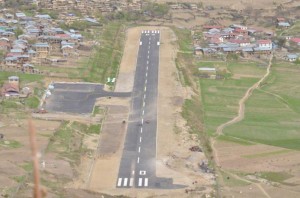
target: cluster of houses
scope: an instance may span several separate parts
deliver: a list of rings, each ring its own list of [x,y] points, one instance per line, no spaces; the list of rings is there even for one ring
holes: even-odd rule
[[[194,51],[196,55],[206,55],[206,56],[218,54],[238,54],[247,57],[254,55],[266,55],[271,53],[278,46],[270,39],[274,37],[274,33],[270,31],[265,31],[241,25],[234,24],[227,27],[216,25],[204,25],[203,28],[204,30],[202,39],[194,39]],[[296,54],[287,54],[284,58],[291,62],[295,61],[300,57]],[[300,38],[290,37],[288,41],[300,46]]]
[[[129,1],[125,0],[92,0],[94,1],[86,0],[32,0],[32,2],[36,4],[40,7],[45,9],[54,10],[61,10],[65,11],[70,10],[78,10],[82,13],[87,14],[95,11],[103,13],[112,12],[117,10],[118,11],[140,11],[142,7],[143,1],[141,0],[133,0]]]
[[[194,46],[195,54],[210,55],[218,53],[224,53],[226,54],[231,53],[242,54],[245,56],[255,54],[270,54],[274,46],[270,38],[274,34],[271,32],[265,32],[255,29],[251,29],[246,26],[234,24],[228,27],[225,27],[217,25],[207,25],[203,26],[204,31],[203,34],[203,38],[207,46],[203,47],[198,45],[200,42],[195,41]],[[263,39],[256,40],[255,35],[262,35],[267,39]]]
[[[56,27],[50,16],[46,14],[38,14],[33,17],[27,17],[23,12],[17,12],[13,14],[9,13],[4,13],[2,18],[0,18],[0,49],[4,57],[0,69],[8,71],[20,71],[26,73],[36,73],[41,74],[45,72],[37,70],[34,65],[46,62],[53,56],[57,57],[61,57],[61,59],[66,59],[67,57],[78,56],[77,49],[81,42],[83,37],[80,33],[74,30],[65,31],[60,28]]]

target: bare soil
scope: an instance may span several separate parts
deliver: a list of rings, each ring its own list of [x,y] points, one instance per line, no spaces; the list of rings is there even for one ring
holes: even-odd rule
[[[16,187],[18,183],[16,179],[27,175],[26,170],[21,166],[28,165],[31,161],[31,152],[29,143],[28,128],[28,120],[20,120],[14,119],[7,117],[2,117],[1,122],[4,124],[0,128],[0,133],[4,134],[4,140],[0,140],[1,141],[13,142],[16,141],[21,145],[15,149],[8,144],[7,146],[0,146],[0,156],[1,160],[0,171],[0,193],[5,195],[8,191],[8,189],[12,189]],[[53,133],[60,123],[40,120],[33,120],[37,133],[37,137],[38,147],[42,153],[41,158],[45,159],[47,157],[43,155],[43,150],[47,147],[49,138]]]

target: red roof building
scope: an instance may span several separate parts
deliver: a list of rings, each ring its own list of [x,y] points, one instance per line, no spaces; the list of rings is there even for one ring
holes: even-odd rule
[[[292,38],[289,40],[297,44],[300,44],[300,38]]]

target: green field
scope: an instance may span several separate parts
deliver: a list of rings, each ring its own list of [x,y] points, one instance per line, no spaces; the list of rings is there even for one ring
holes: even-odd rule
[[[271,74],[265,82],[261,89],[255,90],[246,103],[245,119],[240,122],[230,126],[224,129],[224,133],[232,136],[265,144],[277,146],[290,149],[300,150],[300,134],[299,130],[300,126],[300,97],[299,82],[300,68],[292,64],[286,63],[277,63],[273,65]]]
[[[80,68],[81,77],[86,81],[91,82],[96,82],[105,83],[108,77],[115,78],[117,75],[120,63],[122,58],[125,38],[124,25],[120,22],[112,22],[107,24],[100,30],[95,30],[99,34],[96,39],[100,44],[100,46],[96,46],[93,53],[88,60],[85,61],[82,68]]]
[[[238,103],[245,93],[249,87],[250,87],[260,79],[258,77],[262,76],[265,70],[264,68],[258,67],[256,63],[250,63],[232,62],[227,64],[227,70],[233,75],[235,74],[246,75],[250,73],[257,75],[257,78],[247,78],[233,79],[231,78],[219,80],[204,79],[200,79],[200,83],[202,99],[203,106],[204,112],[204,120],[205,130],[211,135],[215,133],[217,127],[222,124],[230,120],[236,116],[238,111]],[[221,63],[217,62],[215,64],[209,63],[212,65],[221,65]],[[206,63],[198,63],[204,65],[208,63]],[[221,66],[225,66],[224,62]]]

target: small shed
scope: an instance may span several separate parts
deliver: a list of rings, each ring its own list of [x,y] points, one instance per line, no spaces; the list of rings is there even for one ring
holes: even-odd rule
[[[203,67],[199,67],[201,68],[198,68],[200,75],[200,77],[205,78],[216,79],[216,68]]]

